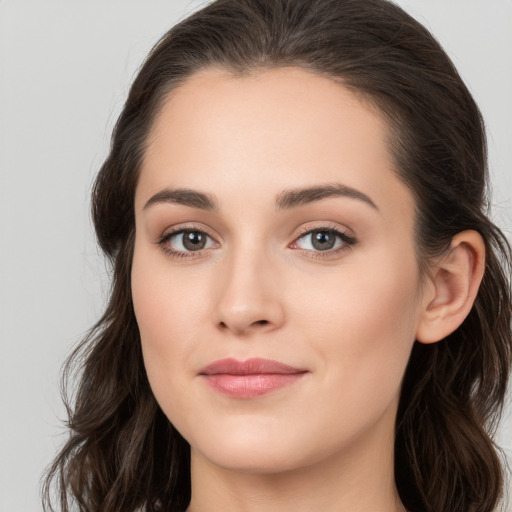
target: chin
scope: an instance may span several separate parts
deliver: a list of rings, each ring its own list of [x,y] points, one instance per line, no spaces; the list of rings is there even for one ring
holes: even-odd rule
[[[237,427],[210,430],[206,429],[196,437],[192,436],[189,440],[193,452],[206,459],[211,463],[226,470],[256,474],[268,474],[283,473],[314,464],[332,452],[333,446],[321,446],[314,433],[306,432],[291,426],[262,424],[251,420],[249,424],[235,426]],[[205,431],[209,433],[208,437],[203,436]]]
[[[228,443],[214,447],[208,447],[201,452],[201,456],[209,460],[210,463],[227,470],[251,474],[270,474],[283,473],[296,469],[301,466],[301,461],[297,460],[297,450],[275,449],[267,443],[263,442],[250,444],[236,442]]]

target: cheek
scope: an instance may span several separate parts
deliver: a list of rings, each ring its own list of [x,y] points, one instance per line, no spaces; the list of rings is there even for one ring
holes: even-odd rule
[[[417,297],[419,282],[419,275],[414,255],[397,257],[391,252],[374,258],[371,264],[366,262],[348,267],[330,275],[321,286],[307,286],[311,291],[301,297],[301,307],[296,318],[300,331],[310,333],[310,343],[322,356],[326,376],[332,384],[347,390],[354,389],[353,396],[360,401],[365,395],[365,389],[371,391],[365,396],[370,400],[382,393],[390,396],[397,392],[414,342],[418,317]]]
[[[177,386],[181,386],[180,377],[183,373],[179,363],[194,349],[194,341],[197,337],[198,317],[203,307],[198,300],[200,283],[194,281],[180,282],[179,273],[171,274],[161,255],[156,255],[152,252],[136,244],[134,254],[131,279],[134,310],[140,333],[145,367],[152,387],[158,400],[160,387],[173,383]],[[173,379],[169,379],[169,375],[173,375]]]

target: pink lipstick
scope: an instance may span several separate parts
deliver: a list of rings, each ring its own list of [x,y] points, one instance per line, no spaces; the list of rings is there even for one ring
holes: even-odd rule
[[[229,358],[216,361],[200,370],[199,374],[211,388],[223,394],[236,398],[254,398],[290,385],[302,378],[308,371],[300,369],[269,359],[254,358],[243,361]]]

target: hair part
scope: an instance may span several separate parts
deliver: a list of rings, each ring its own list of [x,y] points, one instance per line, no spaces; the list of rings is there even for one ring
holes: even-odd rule
[[[50,468],[45,483],[45,510],[53,510],[50,498],[51,481],[57,480],[61,510],[70,511],[70,501],[76,502],[81,510],[118,512],[184,510],[190,501],[189,446],[162,413],[152,395],[143,365],[139,334],[132,306],[130,276],[134,237],[134,195],[152,124],[166,98],[196,72],[215,66],[239,76],[283,66],[296,66],[327,77],[343,85],[376,108],[389,127],[388,144],[396,163],[396,172],[412,192],[416,206],[416,240],[420,265],[447,250],[454,235],[469,228],[480,232],[487,249],[485,274],[475,304],[466,320],[453,334],[433,346],[415,343],[404,378],[396,425],[395,478],[402,503],[413,512],[494,512],[503,493],[503,466],[492,436],[500,417],[512,364],[510,268],[512,257],[508,241],[488,217],[486,138],[481,113],[453,65],[431,34],[398,6],[386,0],[217,0],[172,28],[151,51],[136,77],[114,130],[110,152],[97,177],[93,192],[92,213],[99,244],[113,265],[112,293],[105,315],[67,361],[64,382],[76,367],[81,374],[73,406],[68,406],[70,437]]]

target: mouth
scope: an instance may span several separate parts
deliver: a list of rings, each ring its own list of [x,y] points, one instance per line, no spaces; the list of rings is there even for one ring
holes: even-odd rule
[[[266,359],[254,358],[243,361],[229,358],[216,361],[201,369],[199,374],[211,389],[222,394],[235,398],[241,398],[245,399],[254,398],[291,385],[300,380],[309,371],[293,367],[277,361]]]

